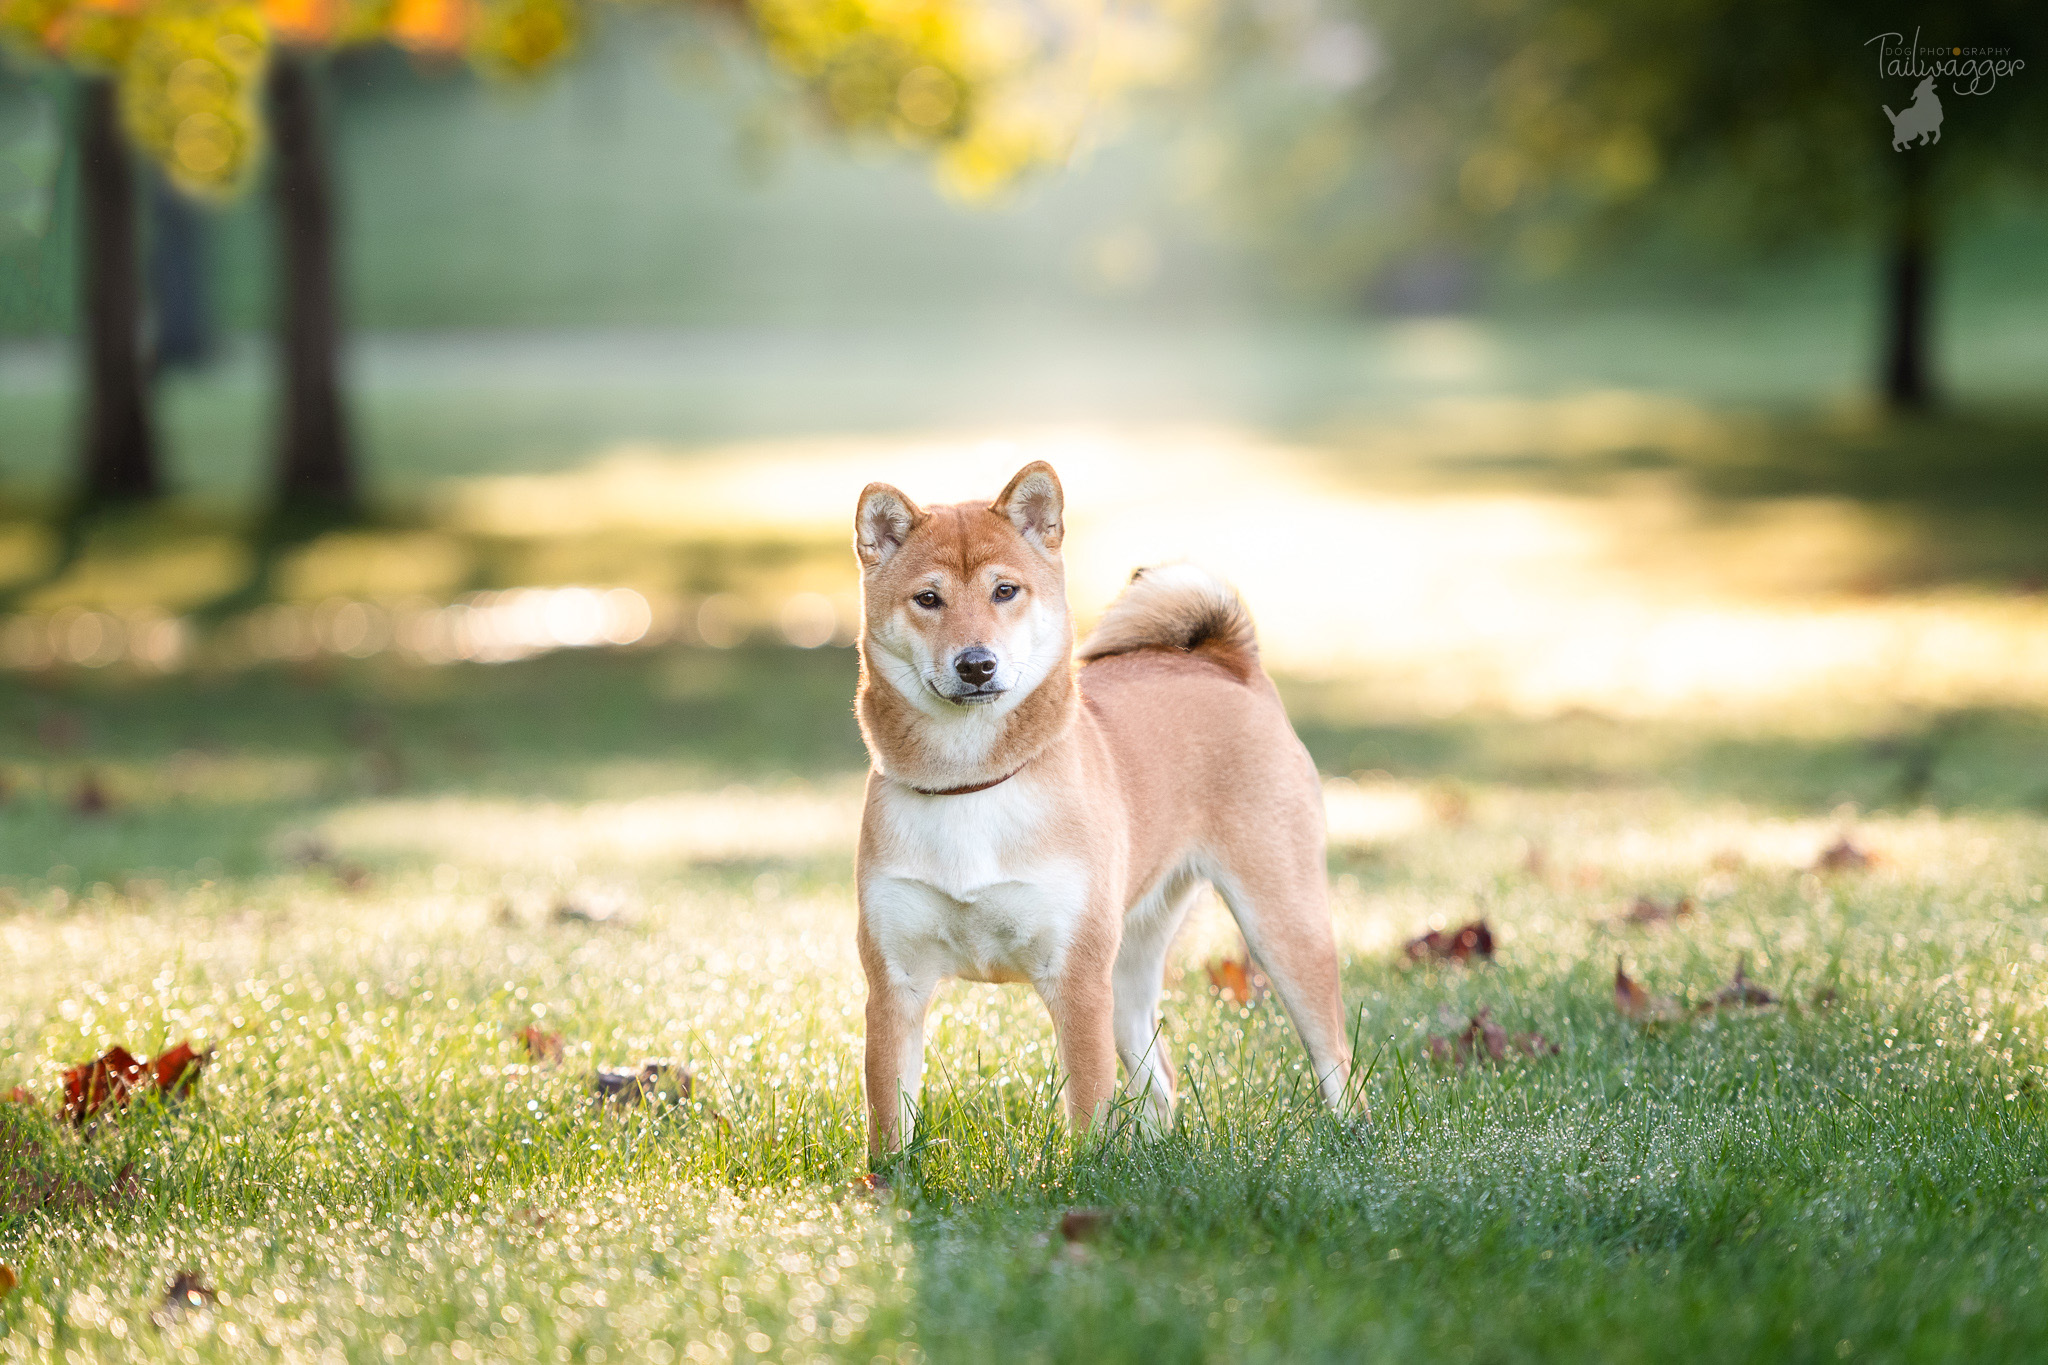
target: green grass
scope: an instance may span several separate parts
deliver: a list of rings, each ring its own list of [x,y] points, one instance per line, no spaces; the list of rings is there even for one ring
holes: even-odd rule
[[[1360,716],[1337,683],[1288,688],[1320,766],[1412,817],[1332,850],[1333,891],[1371,1127],[1337,1124],[1307,1103],[1298,1045],[1270,1002],[1238,1009],[1211,993],[1199,964],[1232,943],[1221,909],[1207,908],[1179,953],[1164,1032],[1188,1083],[1179,1127],[1161,1140],[1069,1141],[1053,1119],[1050,1028],[1025,991],[957,985],[940,999],[924,1125],[881,1201],[847,1191],[864,1166],[848,835],[860,768],[848,651],[654,649],[425,670],[389,661],[158,680],[90,673],[1,678],[0,1081],[51,1092],[55,1071],[117,1041],[139,1051],[191,1036],[219,1047],[196,1100],[173,1111],[145,1102],[81,1135],[13,1105],[0,1112],[12,1191],[33,1166],[111,1193],[124,1167],[137,1188],[86,1211],[0,1212],[0,1256],[23,1280],[0,1304],[0,1359],[730,1359],[1883,1361],[2030,1358],[2048,1336],[2042,993],[2048,985],[2048,826],[2035,803],[2048,732],[2036,713],[1749,724]],[[1654,992],[1704,998],[1743,956],[1782,1008],[1645,1028],[1621,1019],[1610,1000],[1615,956]],[[1425,1035],[1480,1007],[1562,1043],[1558,1057],[1454,1072],[1426,1061]],[[660,1054],[693,1069],[695,1099],[675,1109],[604,1112],[588,1100],[590,1069]],[[1499,961],[1476,968],[1401,966],[1400,939],[1477,913],[1500,932]],[[1685,892],[1701,907],[1675,928],[1620,930],[1602,923],[1634,895]],[[153,1326],[167,1280],[189,1268],[221,1292],[217,1307]],[[1882,861],[1861,873],[1808,874],[1814,851],[1845,829]],[[513,1034],[532,1022],[567,1038],[562,1066],[532,1066]],[[1114,1211],[1100,1237],[1068,1248],[1056,1228],[1076,1205]],[[67,798],[89,767],[115,798],[111,814],[79,816]],[[559,922],[559,903],[615,913],[606,923]]]

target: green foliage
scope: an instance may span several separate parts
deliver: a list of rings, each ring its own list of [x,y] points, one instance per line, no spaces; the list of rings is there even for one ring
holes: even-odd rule
[[[1640,224],[1645,211],[1659,212],[1707,235],[1780,242],[1869,223],[1889,202],[1900,162],[1878,105],[1910,103],[1913,81],[1880,79],[1877,38],[1890,22],[1850,6],[1721,0],[1660,4],[1626,0],[1493,0],[1449,5],[1360,0],[1386,47],[1385,69],[1366,99],[1381,141],[1424,190],[1430,228],[1503,235],[1536,265],[1554,264],[1571,245],[1603,246],[1603,230]],[[2047,165],[2040,136],[2048,121],[2048,67],[1998,82],[1993,92],[1949,98],[1952,136],[1934,152],[1945,188],[1958,192],[1979,180],[2037,174]],[[2048,65],[2048,17],[2036,6],[1988,0],[1916,10],[1913,22],[1926,39],[2008,49],[2013,57]]]
[[[1714,250],[1770,250],[1843,236],[1866,239],[1890,231],[1905,169],[1925,170],[1938,211],[1948,220],[1988,192],[2039,184],[2048,162],[2048,10],[2013,0],[1967,0],[1913,10],[1911,19],[1820,1],[1784,5],[1757,0],[1341,0],[1335,11],[1240,11],[1221,44],[1231,70],[1290,88],[1255,100],[1241,173],[1269,207],[1263,218],[1337,274],[1366,275],[1392,256],[1425,248],[1498,255],[1537,275],[1606,260],[1655,236]],[[1913,101],[1914,79],[1880,75],[1879,35],[1904,26],[1902,40],[2000,49],[2026,67],[1973,94],[1954,93],[1969,80],[1941,79],[1948,122],[1940,144],[1895,153],[1881,104],[1900,109]],[[1307,79],[1332,43],[1361,44],[1366,57],[1330,86]]]
[[[1200,0],[1151,0],[1130,13],[1090,0],[1031,17],[987,0],[761,0],[731,7],[681,0],[677,6],[721,14],[790,78],[827,127],[854,136],[881,133],[899,144],[937,152],[941,183],[966,196],[986,196],[1036,166],[1062,161],[1072,150],[1085,119],[1128,87],[1167,79],[1180,67]],[[226,197],[244,188],[262,143],[263,113],[256,98],[270,43],[328,50],[382,40],[427,58],[459,59],[497,77],[537,77],[572,54],[595,6],[626,0],[145,0],[0,0],[0,43],[74,67],[117,76],[128,132],[187,191]]]

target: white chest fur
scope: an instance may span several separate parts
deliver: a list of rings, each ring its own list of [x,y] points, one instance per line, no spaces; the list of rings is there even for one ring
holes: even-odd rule
[[[930,798],[892,785],[879,792],[866,817],[884,822],[870,848],[881,850],[862,867],[861,897],[869,929],[891,972],[904,987],[922,994],[950,975],[985,981],[1048,981],[1058,974],[1087,898],[1084,864],[1048,850],[1044,832],[1050,814],[1044,797],[1028,779],[1013,779],[986,791]]]

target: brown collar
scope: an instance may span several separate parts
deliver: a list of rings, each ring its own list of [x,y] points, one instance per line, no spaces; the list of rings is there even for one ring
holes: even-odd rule
[[[927,796],[949,796],[969,794],[990,789],[1007,781],[1021,771],[1023,765],[998,778],[982,783],[943,789],[927,789],[912,786],[912,790]]]

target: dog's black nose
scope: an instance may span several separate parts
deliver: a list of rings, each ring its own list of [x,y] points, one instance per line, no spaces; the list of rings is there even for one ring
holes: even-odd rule
[[[974,646],[960,652],[955,659],[955,671],[962,680],[972,686],[980,687],[991,681],[998,667],[998,660],[992,651],[984,647]]]

